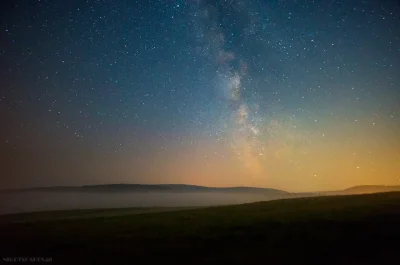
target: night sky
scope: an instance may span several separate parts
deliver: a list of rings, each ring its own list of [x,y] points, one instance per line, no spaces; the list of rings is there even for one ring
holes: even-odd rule
[[[37,186],[118,183],[176,183],[212,186],[254,186],[276,188],[291,191],[334,190],[362,184],[400,185],[400,2],[393,0],[381,1],[231,0],[208,1],[204,0],[110,1],[21,0],[1,2],[0,16],[0,188]]]

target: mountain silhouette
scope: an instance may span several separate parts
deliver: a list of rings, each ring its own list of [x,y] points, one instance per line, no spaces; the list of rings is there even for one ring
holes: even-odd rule
[[[94,185],[72,186],[61,186],[39,187],[20,189],[6,190],[9,191],[38,191],[77,192],[212,192],[235,193],[252,193],[274,195],[286,195],[291,194],[285,191],[267,188],[247,187],[210,187],[193,185],[177,184],[157,184],[153,185],[149,184],[104,184],[102,185]]]

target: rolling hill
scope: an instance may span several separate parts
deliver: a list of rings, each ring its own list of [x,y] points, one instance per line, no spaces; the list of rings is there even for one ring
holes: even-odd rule
[[[393,264],[399,263],[398,248],[400,241],[400,229],[398,225],[400,221],[400,191],[376,194],[340,196],[326,196],[309,198],[289,199],[229,206],[162,212],[145,212],[139,213],[122,209],[122,215],[118,215],[118,210],[110,210],[106,216],[104,210],[90,210],[90,216],[81,212],[74,212],[75,219],[53,220],[51,212],[47,213],[49,220],[38,221],[34,218],[29,221],[29,215],[17,216],[26,218],[27,222],[12,222],[13,217],[6,222],[0,222],[0,232],[3,242],[0,254],[3,258],[14,257],[39,257],[51,259],[52,264],[244,264]]]
[[[245,187],[209,187],[192,185],[176,184],[161,184],[157,185],[143,184],[106,184],[102,185],[95,185],[73,186],[61,186],[41,187],[37,187],[22,189],[2,190],[10,192],[35,191],[44,191],[67,192],[212,192],[235,193],[252,193],[274,195],[286,195],[291,193],[280,190],[267,188]]]

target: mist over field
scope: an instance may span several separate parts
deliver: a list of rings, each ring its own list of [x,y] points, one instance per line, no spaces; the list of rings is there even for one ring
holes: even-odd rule
[[[278,199],[276,195],[236,193],[212,192],[150,192],[134,193],[90,192],[59,192],[37,191],[29,191],[25,192],[17,192],[0,194],[0,214],[39,211],[55,210],[78,209],[101,208],[147,207],[172,207],[203,206],[220,205],[237,204]]]
[[[376,193],[400,191],[400,186],[369,185],[363,186],[355,186],[343,190],[307,193],[292,193],[275,189],[248,187],[229,187],[221,188],[190,185],[174,184],[151,185],[131,184],[109,184],[107,185],[67,186],[30,188],[26,189],[6,190],[0,191],[0,214],[21,213],[26,212],[81,209],[116,208],[143,207],[186,207],[207,206],[239,204],[288,198],[334,195],[343,195]]]

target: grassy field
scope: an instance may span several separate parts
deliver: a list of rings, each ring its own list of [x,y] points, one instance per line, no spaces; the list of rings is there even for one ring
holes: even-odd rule
[[[400,192],[378,194],[290,199],[230,206],[155,212],[157,209],[147,212],[138,212],[134,209],[122,209],[123,214],[117,210],[95,210],[74,212],[71,219],[60,220],[60,216],[72,216],[65,213],[56,213],[57,218],[47,211],[48,218],[34,218],[28,214],[3,217],[0,225],[1,245],[0,252],[3,263],[7,264],[7,257],[45,257],[53,258],[51,264],[226,264],[400,264]]]

